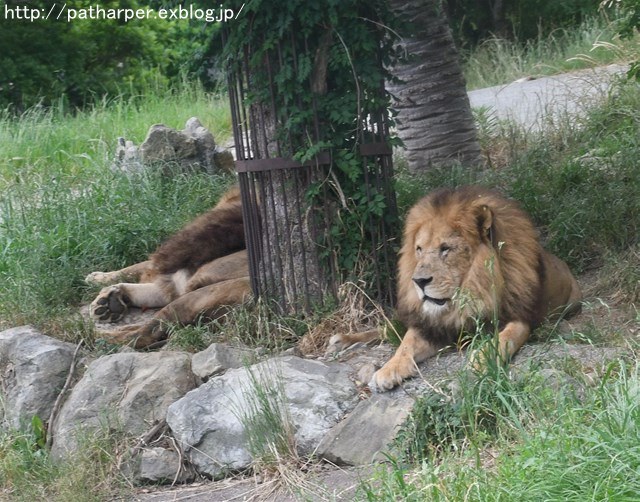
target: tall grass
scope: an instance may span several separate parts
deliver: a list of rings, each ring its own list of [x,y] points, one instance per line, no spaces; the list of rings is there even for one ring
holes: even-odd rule
[[[127,451],[127,441],[112,430],[103,430],[93,435],[81,438],[83,447],[72,457],[63,463],[53,461],[47,451],[40,446],[38,437],[31,433],[4,431],[0,432],[0,500],[15,502],[27,502],[47,500],[54,502],[97,502],[109,500],[120,500],[131,489],[116,467],[122,459],[117,457]]]
[[[556,500],[570,501],[601,500],[634,501],[640,488],[640,479],[637,475],[640,464],[640,445],[639,366],[616,363],[609,366],[595,386],[579,398],[565,388],[550,389],[549,382],[536,372],[523,376],[515,385],[504,379],[491,388],[491,394],[501,401],[490,409],[499,427],[492,429],[466,429],[464,439],[456,438],[457,444],[480,445],[483,449],[474,451],[474,447],[451,449],[434,458],[427,458],[410,472],[396,461],[390,469],[381,469],[375,481],[362,483],[359,500],[389,501],[393,500],[492,501],[514,500],[523,501]],[[478,406],[485,410],[486,392],[478,392],[479,386],[463,378],[463,388],[467,385],[466,401],[457,404],[458,410],[446,403],[431,412],[437,415],[472,416]]]
[[[123,136],[138,142],[142,141],[150,125],[160,122],[181,129],[188,118],[198,116],[220,142],[227,140],[230,127],[226,101],[207,94],[198,85],[175,90],[150,89],[148,94],[125,101],[117,98],[88,110],[69,113],[61,108],[44,109],[34,108],[18,118],[0,114],[0,277],[0,328],[23,323],[31,323],[63,338],[75,339],[87,330],[77,314],[77,308],[86,293],[83,277],[93,269],[113,269],[142,260],[164,238],[195,216],[210,207],[234,180],[231,176],[188,175],[153,172],[131,175],[111,171],[110,166],[118,136]]]
[[[127,98],[115,97],[106,99],[86,111],[70,111],[65,108],[62,101],[56,106],[48,108],[36,107],[28,110],[16,119],[9,112],[0,110],[0,188],[11,182],[17,171],[26,177],[31,173],[53,176],[61,174],[78,175],[82,181],[82,174],[88,171],[106,169],[112,160],[118,137],[123,137],[138,144],[142,142],[150,126],[159,123],[182,130],[187,119],[195,115],[213,133],[217,143],[224,144],[231,135],[230,112],[226,98],[206,93],[199,85],[185,83],[177,89],[151,88],[143,95]]]
[[[462,54],[466,81],[468,89],[477,89],[511,82],[524,77],[539,77],[616,62],[626,63],[630,60],[630,56],[638,51],[638,37],[623,41],[616,35],[614,25],[603,15],[586,19],[576,28],[559,30],[525,43],[516,42],[498,38],[486,39],[481,45]]]

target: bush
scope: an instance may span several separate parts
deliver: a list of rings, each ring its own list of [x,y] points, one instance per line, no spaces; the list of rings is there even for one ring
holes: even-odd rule
[[[17,113],[36,104],[50,105],[61,98],[74,108],[108,95],[134,95],[140,92],[152,81],[162,76],[156,69],[162,69],[169,63],[160,39],[165,41],[172,23],[164,20],[135,20],[125,23],[121,20],[95,19],[78,19],[68,22],[65,16],[70,9],[88,7],[83,1],[73,0],[66,3],[66,11],[55,10],[49,18],[31,21],[6,14],[0,17],[0,69],[0,109],[10,107]],[[101,8],[142,8],[137,0],[123,2],[107,0],[100,4]],[[52,3],[45,0],[34,0],[28,4],[28,9],[37,9],[41,12],[49,12]],[[16,13],[18,8],[25,8],[24,2],[8,0],[4,8]]]

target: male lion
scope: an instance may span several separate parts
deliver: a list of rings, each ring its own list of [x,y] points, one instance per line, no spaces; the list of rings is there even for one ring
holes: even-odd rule
[[[564,262],[543,249],[538,241],[538,235],[530,219],[515,203],[490,190],[475,185],[454,189],[443,189],[427,195],[409,211],[405,224],[403,245],[398,262],[398,314],[408,330],[394,356],[374,374],[370,383],[371,390],[389,390],[417,372],[416,364],[436,354],[440,349],[457,341],[462,331],[471,329],[476,322],[498,323],[498,356],[505,362],[518,351],[528,338],[532,330],[549,314],[565,315],[579,310],[581,298],[579,285]],[[350,340],[348,335],[333,336],[331,343],[341,348],[357,340],[358,334]],[[475,361],[481,363],[484,356],[478,355]]]
[[[94,272],[85,278],[88,283],[107,285],[123,280],[139,282],[120,283],[103,288],[90,306],[90,314],[96,320],[106,322],[116,322],[124,317],[129,307],[150,308],[162,308],[151,320],[141,325],[128,326],[100,332],[101,336],[118,343],[130,343],[136,348],[156,346],[163,343],[167,336],[167,322],[191,323],[202,317],[213,319],[222,315],[229,306],[242,303],[251,293],[245,243],[241,202],[238,188],[233,188],[226,193],[215,207],[194,220],[166,241],[150,256],[149,260],[112,272]]]

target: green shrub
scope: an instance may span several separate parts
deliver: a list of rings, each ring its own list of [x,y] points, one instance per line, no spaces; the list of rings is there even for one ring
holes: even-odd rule
[[[87,8],[86,2],[70,1],[63,6],[57,3],[48,19],[29,20],[15,18],[17,14],[0,16],[0,45],[3,49],[0,59],[0,110],[10,105],[16,113],[37,104],[51,105],[61,98],[75,108],[105,95],[134,95],[142,91],[151,80],[164,77],[155,68],[167,65],[165,52],[157,40],[164,39],[171,22],[157,19],[135,20],[126,23],[122,20],[96,19],[75,19],[67,22],[67,15],[75,9]],[[48,13],[52,8],[51,3],[44,0],[35,0],[28,4],[27,8]],[[13,14],[19,8],[26,8],[23,3],[9,0],[4,8]],[[99,5],[105,9],[124,7],[121,2],[107,0]],[[125,7],[136,9],[143,7],[137,0],[130,0]]]

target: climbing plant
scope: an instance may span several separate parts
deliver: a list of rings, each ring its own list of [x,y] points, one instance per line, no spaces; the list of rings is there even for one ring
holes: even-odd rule
[[[337,257],[339,267],[346,279],[351,273],[361,278],[358,262],[371,251],[372,243],[368,230],[373,224],[396,217],[388,199],[369,182],[373,161],[361,155],[360,146],[365,143],[380,142],[379,136],[372,140],[371,135],[386,136],[385,131],[371,130],[371,122],[381,118],[389,124],[392,120],[389,95],[384,90],[384,81],[393,77],[385,69],[399,56],[395,47],[398,22],[384,0],[322,0],[315,2],[300,0],[253,1],[243,4],[239,1],[226,4],[241,14],[227,26],[224,56],[228,67],[243,65],[250,67],[249,91],[242,98],[252,105],[262,105],[267,112],[261,112],[261,119],[271,123],[261,125],[267,129],[272,128],[271,137],[278,146],[278,152],[268,152],[269,156],[287,157],[303,162],[313,160],[320,154],[329,154],[331,161],[327,177],[305,188],[308,201],[326,195],[325,187],[330,184],[334,195],[332,205],[337,211],[329,232],[334,248],[326,251]]]

